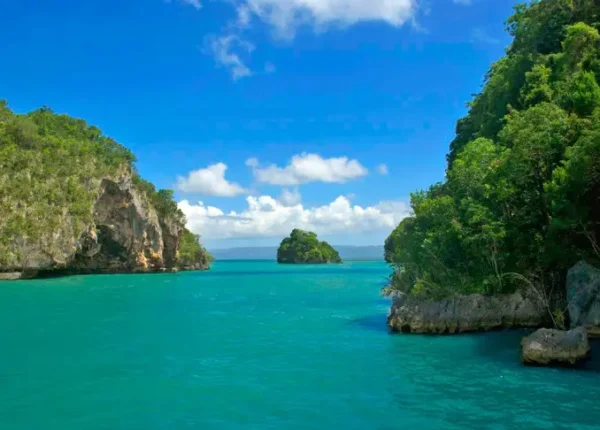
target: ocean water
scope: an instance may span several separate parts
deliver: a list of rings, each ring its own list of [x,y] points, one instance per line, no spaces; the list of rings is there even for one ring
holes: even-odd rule
[[[217,262],[211,272],[151,275],[82,276],[22,282],[0,283],[0,429],[111,429],[414,429],[600,429],[600,371],[592,364],[585,371],[522,367],[519,362],[520,331],[449,337],[390,335],[384,326],[389,303],[378,295],[389,269],[379,262],[351,262],[338,266],[279,266],[273,262]]]

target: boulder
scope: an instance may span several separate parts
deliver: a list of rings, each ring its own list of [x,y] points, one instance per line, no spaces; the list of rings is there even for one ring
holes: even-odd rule
[[[459,295],[446,299],[437,301],[418,296],[407,295],[403,294],[393,297],[393,302],[387,322],[392,331],[397,332],[424,334],[450,334],[508,328],[537,328],[542,326],[547,322],[548,314],[535,295],[517,292],[509,295],[486,296],[478,294],[468,295]]]
[[[568,309],[571,327],[581,326],[585,327],[590,337],[600,337],[600,270],[584,262],[580,262],[569,270],[567,277],[567,283],[566,287],[567,291]]]
[[[20,272],[0,272],[0,281],[3,280],[16,280],[21,279],[22,275],[22,273]]]
[[[586,331],[584,327],[579,327],[569,331],[565,331],[550,329],[540,329],[523,339],[521,343],[521,354],[523,363],[527,365],[548,365],[573,366],[588,358],[590,353],[590,348]]]

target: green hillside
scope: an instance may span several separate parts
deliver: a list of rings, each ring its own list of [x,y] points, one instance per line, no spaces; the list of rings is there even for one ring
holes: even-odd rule
[[[488,294],[508,292],[522,285],[533,285],[549,296],[562,294],[566,270],[580,259],[598,260],[600,256],[600,46],[599,26],[600,6],[593,0],[540,0],[517,6],[505,26],[514,39],[506,51],[506,56],[491,66],[483,88],[468,105],[468,115],[457,122],[455,139],[450,144],[446,181],[412,194],[411,200],[414,216],[405,219],[385,241],[385,258],[397,268],[392,279],[394,288],[410,293],[441,297],[456,293],[482,292]]]

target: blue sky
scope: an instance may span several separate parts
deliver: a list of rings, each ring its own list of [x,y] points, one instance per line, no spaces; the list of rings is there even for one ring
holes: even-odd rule
[[[18,113],[46,105],[59,112],[83,118],[134,151],[141,174],[159,187],[174,188],[193,229],[202,235],[209,248],[275,244],[293,227],[311,228],[335,244],[379,244],[406,213],[410,192],[443,179],[448,145],[453,138],[455,121],[466,113],[465,103],[481,88],[483,75],[510,42],[503,25],[517,1],[473,0],[197,0],[50,0],[3,2],[0,26],[5,33],[0,60],[0,93]]]

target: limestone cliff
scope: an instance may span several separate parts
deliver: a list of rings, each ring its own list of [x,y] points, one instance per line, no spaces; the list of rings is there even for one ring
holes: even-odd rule
[[[130,171],[115,177],[107,177],[91,185],[97,187],[97,197],[93,205],[92,221],[78,234],[73,234],[73,222],[66,207],[60,227],[53,231],[47,231],[34,243],[28,243],[19,238],[15,239],[11,255],[15,256],[10,263],[0,267],[0,278],[11,279],[66,273],[119,273],[182,270],[203,270],[209,268],[210,258],[198,258],[197,261],[178,264],[178,252],[181,238],[184,228],[181,223],[168,217],[161,217],[153,206],[144,192],[135,187]]]

